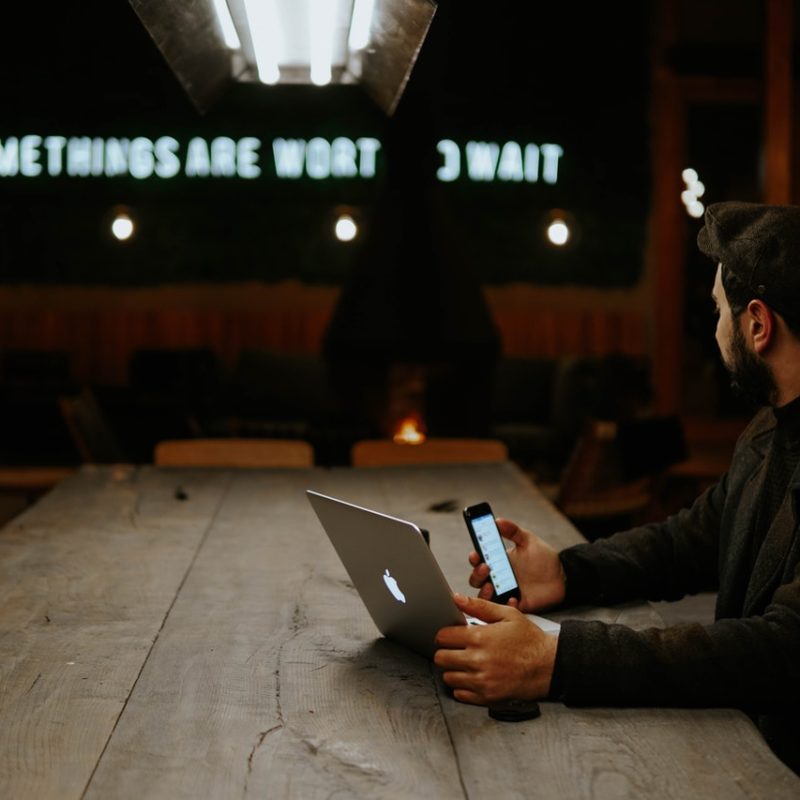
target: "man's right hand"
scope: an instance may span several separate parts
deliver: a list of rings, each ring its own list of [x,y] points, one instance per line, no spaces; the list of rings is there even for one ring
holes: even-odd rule
[[[514,523],[508,520],[497,518],[497,525],[503,537],[513,542],[514,548],[509,551],[509,557],[520,587],[521,595],[520,602],[513,598],[509,601],[509,605],[517,606],[521,611],[528,613],[559,604],[565,599],[565,578],[557,551],[534,534],[520,528]],[[489,600],[495,591],[489,579],[489,569],[477,552],[473,551],[468,557],[473,569],[469,579],[470,585],[479,589],[478,597]]]

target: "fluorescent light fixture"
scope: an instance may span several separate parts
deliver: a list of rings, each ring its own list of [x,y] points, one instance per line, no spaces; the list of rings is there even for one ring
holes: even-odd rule
[[[139,18],[197,109],[205,114],[234,83],[295,86],[320,85],[362,86],[374,101],[389,117],[394,113],[437,10],[437,0],[255,0],[129,0]],[[544,181],[551,177],[546,164],[557,161],[557,155],[542,152]]]
[[[328,0],[312,0],[309,4],[310,60],[310,75],[312,83],[319,86],[330,84],[332,77],[332,63],[335,25],[336,25],[336,4]]]
[[[280,81],[279,54],[281,36],[278,26],[278,17],[274,0],[244,0],[245,9],[256,59],[259,78],[261,82],[270,85],[276,84]]]
[[[370,41],[370,34],[375,2],[375,0],[355,0],[353,8],[348,44],[350,51],[357,51],[366,49]]]
[[[214,7],[222,32],[225,44],[229,49],[236,50],[241,49],[241,43],[231,16],[226,0],[213,0]]]

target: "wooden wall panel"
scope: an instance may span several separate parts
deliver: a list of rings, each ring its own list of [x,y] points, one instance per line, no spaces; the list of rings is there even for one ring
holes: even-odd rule
[[[580,309],[544,309],[510,310],[494,309],[494,318],[500,332],[503,355],[517,357],[556,357],[568,355],[600,355],[614,353],[636,356],[647,356],[647,346],[646,323],[640,314],[628,311]]]
[[[29,294],[0,293],[0,349],[61,349],[72,357],[73,377],[77,383],[119,385],[127,383],[129,358],[136,350],[146,348],[211,347],[228,369],[233,367],[241,348],[252,347],[287,353],[320,354],[323,338],[339,293],[334,288],[321,294],[312,287],[260,296],[244,287],[238,299],[221,291],[217,308],[214,304],[213,288],[206,287],[206,294],[199,293],[192,308],[185,295],[176,296],[152,290],[146,295],[121,290],[79,294]],[[551,357],[619,353],[637,356],[647,355],[647,321],[637,308],[598,308],[589,303],[577,307],[549,305],[546,299],[536,303],[520,296],[494,293],[490,299],[490,310],[500,333],[503,355],[519,357]]]
[[[291,353],[315,353],[320,351],[323,336],[330,314],[325,312],[304,310],[290,310],[280,313],[240,312],[207,310],[95,311],[47,311],[25,310],[0,314],[0,349],[61,349],[71,354],[74,380],[79,383],[102,384],[124,384],[127,380],[127,364],[132,353],[143,348],[211,347],[226,366],[232,367],[241,347],[257,347]]]

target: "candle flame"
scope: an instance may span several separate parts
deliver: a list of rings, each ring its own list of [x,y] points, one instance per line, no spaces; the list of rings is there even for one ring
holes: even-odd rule
[[[393,441],[398,444],[404,444],[417,445],[423,443],[426,437],[422,430],[418,419],[414,417],[406,417],[400,421],[393,436]]]

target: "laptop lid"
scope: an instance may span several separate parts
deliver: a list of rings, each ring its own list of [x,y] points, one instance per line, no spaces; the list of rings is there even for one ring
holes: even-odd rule
[[[453,602],[451,590],[419,528],[413,523],[358,506],[308,489],[307,496],[329,538],[376,625],[382,634],[430,658],[436,650],[435,635],[441,627],[465,623],[465,618]]]

